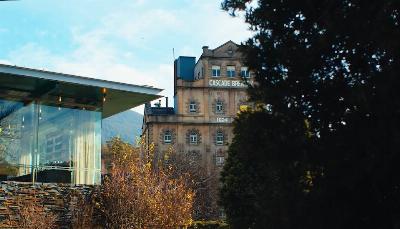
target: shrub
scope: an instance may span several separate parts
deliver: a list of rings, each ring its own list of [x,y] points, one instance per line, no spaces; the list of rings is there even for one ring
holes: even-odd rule
[[[35,198],[30,201],[20,201],[21,208],[19,213],[20,217],[20,222],[19,220],[18,228],[27,229],[52,229],[56,227],[57,216],[54,214],[45,210],[44,206],[37,202],[39,201]]]
[[[166,229],[189,225],[192,221],[191,217],[193,198],[194,194],[188,186],[185,177],[174,177],[172,167],[168,166],[162,166],[154,167],[152,163],[153,159],[152,153],[152,149],[146,150],[141,156],[139,149],[135,148],[128,144],[116,138],[108,143],[108,148],[111,153],[112,161],[109,175],[105,178],[101,194],[101,208],[104,216],[106,228],[133,228],[152,229],[161,228]]]
[[[100,188],[95,188],[87,195],[84,194],[78,191],[72,192],[70,196],[70,200],[73,206],[70,210],[71,218],[71,228],[74,229],[98,228],[102,228],[103,221],[101,219],[101,214],[99,211],[99,202]]]
[[[220,221],[196,221],[192,223],[191,226],[188,227],[188,229],[229,229],[229,225],[224,222]]]

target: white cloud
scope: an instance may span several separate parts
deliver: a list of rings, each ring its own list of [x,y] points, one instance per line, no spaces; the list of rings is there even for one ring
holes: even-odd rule
[[[213,1],[208,2],[204,1],[194,0],[192,6],[192,10],[182,10],[182,17],[190,20],[185,20],[186,30],[190,31],[194,34],[192,35],[201,37],[205,45],[209,45],[212,49],[224,43],[229,40],[239,43],[253,35],[248,29],[248,25],[244,23],[244,19],[243,16],[235,17],[230,16],[228,13],[220,9],[220,3]]]
[[[120,39],[125,42],[128,42],[130,46],[139,47],[143,49],[145,48],[149,49],[155,38],[159,41],[163,34],[168,33],[171,29],[181,27],[182,23],[174,12],[164,9],[151,9],[141,12],[137,8],[138,3],[133,2],[124,8],[123,8],[110,13],[102,18],[99,26],[95,29],[96,33],[102,33],[105,38]]]
[[[40,46],[35,43],[26,43],[26,44],[10,52],[8,56],[8,61],[13,63],[19,66],[28,67],[32,67],[40,69],[47,69],[51,68],[52,64],[55,60],[59,59],[59,57],[52,55],[50,51],[44,47]]]
[[[9,53],[8,60],[0,60],[0,62],[9,63],[40,69],[44,68],[54,71],[140,85],[148,85],[165,89],[161,94],[169,97],[169,104],[173,105],[173,63],[172,58],[165,58],[172,53],[165,51],[175,46],[176,56],[181,55],[197,56],[201,54],[201,47],[208,44],[212,49],[230,40],[240,43],[252,35],[247,29],[247,25],[243,22],[243,18],[232,18],[227,13],[219,9],[219,2],[194,0],[188,9],[152,9],[141,11],[136,9],[146,4],[148,0],[138,0],[110,12],[101,18],[93,28],[89,29],[82,26],[72,28],[70,36],[74,48],[61,54],[52,52],[49,48],[41,46],[33,42],[28,43]],[[146,62],[145,66],[140,65],[143,55],[156,55],[154,47],[165,46],[165,50],[160,51],[162,57]],[[143,112],[143,108],[135,108],[136,111]]]

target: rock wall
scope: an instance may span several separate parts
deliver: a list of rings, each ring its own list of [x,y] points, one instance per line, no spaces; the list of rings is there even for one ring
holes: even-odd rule
[[[44,207],[46,212],[52,212],[58,215],[58,219],[57,224],[59,228],[70,228],[71,222],[71,213],[77,204],[75,197],[77,193],[87,196],[93,191],[93,186],[72,186],[69,184],[38,184],[15,182],[0,182],[0,228],[16,228],[20,219],[19,212],[22,206],[22,202],[28,201],[37,203]]]

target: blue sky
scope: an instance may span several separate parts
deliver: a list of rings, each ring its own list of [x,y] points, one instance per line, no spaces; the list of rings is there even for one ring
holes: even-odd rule
[[[202,46],[207,45],[214,48],[229,40],[239,43],[252,35],[242,18],[233,18],[220,9],[220,0],[214,0],[61,0],[19,0],[21,1],[0,2],[0,63],[36,68],[114,81],[143,85],[149,85],[165,89],[160,95],[169,96],[172,105],[173,85],[173,58],[172,49],[175,48],[175,56],[184,55],[200,57]],[[142,113],[142,107],[133,109]]]

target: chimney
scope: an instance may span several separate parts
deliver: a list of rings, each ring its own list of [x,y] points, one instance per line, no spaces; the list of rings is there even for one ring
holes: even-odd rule
[[[202,47],[203,51],[203,54],[206,54],[209,49],[209,47],[208,46],[204,46]]]
[[[159,100],[158,103],[155,103],[154,106],[159,108],[160,106],[161,108],[161,100]]]
[[[168,97],[165,97],[166,101],[166,107],[168,107]]]

